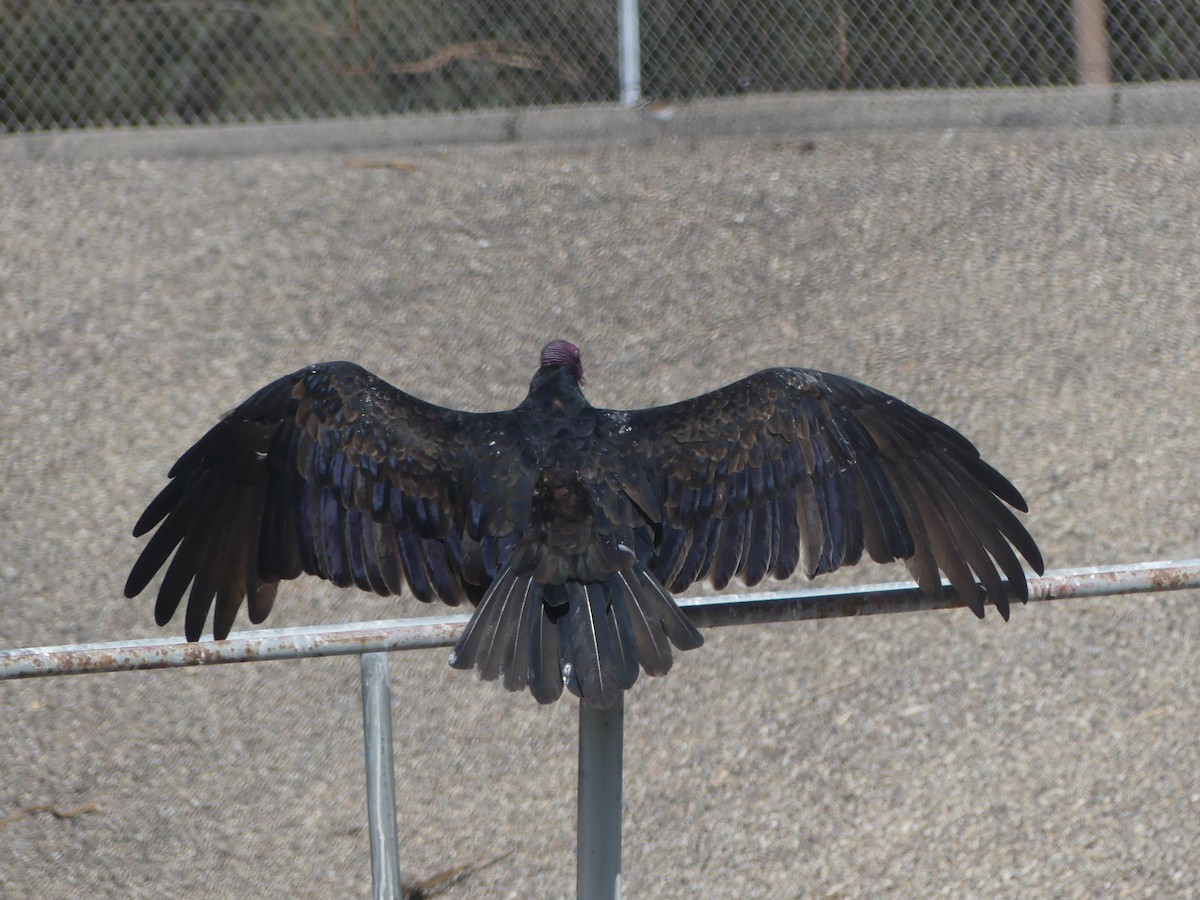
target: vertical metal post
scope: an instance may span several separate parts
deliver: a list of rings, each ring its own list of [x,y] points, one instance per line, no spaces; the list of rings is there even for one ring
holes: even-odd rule
[[[1112,79],[1106,22],[1106,8],[1104,0],[1071,0],[1077,71],[1083,85],[1106,85],[1111,83]]]
[[[621,879],[623,728],[623,695],[610,709],[598,709],[580,703],[577,835],[577,900],[618,900],[621,894]]]
[[[374,900],[401,900],[402,895],[396,823],[395,791],[391,713],[391,697],[387,652],[362,653],[360,657],[368,811]]]
[[[640,38],[638,0],[618,0],[618,19],[621,103],[628,107],[635,107],[641,98],[640,75]]]

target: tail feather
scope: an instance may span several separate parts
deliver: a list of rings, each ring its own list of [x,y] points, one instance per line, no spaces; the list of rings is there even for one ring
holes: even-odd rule
[[[555,620],[556,624],[558,655],[558,662],[564,687],[577,697],[582,697],[582,691],[574,661],[574,651],[571,618],[569,614],[569,602],[563,605],[560,612]]]
[[[697,648],[703,644],[703,637],[662,585],[639,563],[632,568],[638,586],[630,591],[633,601],[640,606],[643,614],[651,624],[657,623],[657,627],[664,633],[677,648],[684,651]]]
[[[452,653],[450,663],[453,668],[463,669],[480,668],[480,674],[484,675],[482,667],[487,656],[487,648],[491,646],[508,597],[514,588],[518,577],[512,567],[503,570],[487,590]]]
[[[673,663],[671,644],[683,651],[700,646],[704,640],[671,596],[640,563],[634,562],[599,582],[570,581],[559,585],[540,585],[531,574],[518,575],[515,566],[505,566],[486,592],[450,658],[453,668],[476,669],[483,680],[503,679],[505,688],[514,692],[528,687],[539,703],[552,703],[560,697],[564,687],[593,707],[608,708],[635,682],[642,667],[651,675],[665,674]]]
[[[506,589],[497,595],[492,605],[497,607],[494,617],[494,627],[482,637],[478,653],[477,666],[484,680],[496,680],[502,673],[507,680],[515,674],[512,662],[513,652],[521,641],[521,634],[524,618],[521,614],[533,588],[532,582],[528,578],[518,577],[505,579]],[[515,672],[523,679],[519,687],[524,687],[524,659]]]
[[[528,665],[528,686],[535,699],[543,705],[557,701],[562,694],[564,683],[559,653],[559,642],[557,618],[565,618],[565,610],[553,611],[543,603],[529,606],[527,610],[530,655]]]
[[[557,631],[544,602],[543,587],[527,576],[518,575],[513,567],[507,566],[499,575],[481,599],[475,613],[451,654],[450,666],[462,670],[476,669],[481,679],[491,681],[502,677],[505,688],[511,691],[523,690],[527,685],[539,703],[552,703],[561,696],[563,685],[559,656]]]
[[[629,629],[622,637],[614,607],[626,605],[606,589],[607,583],[584,584],[573,582],[567,584],[569,603],[568,616],[572,651],[571,672],[566,685],[589,705],[599,708],[608,708],[616,702],[622,691],[631,687],[638,675],[638,660]]]
[[[626,611],[631,620],[631,628],[637,652],[642,666],[650,676],[658,676],[666,673],[672,666],[673,656],[670,644],[659,618],[647,609],[647,604],[636,601],[626,606]],[[627,596],[638,597],[637,590],[641,587],[640,582],[635,575],[622,573],[616,573]]]
[[[502,621],[497,630],[497,655],[502,655],[503,661],[504,687],[510,691],[520,691],[528,684],[533,658],[530,653],[531,625],[530,609],[540,617],[542,604],[542,586],[530,579],[518,579],[519,598],[509,603],[505,613],[511,622]]]
[[[614,579],[594,588],[605,593],[605,608],[614,634],[616,638],[620,660],[619,673],[631,686],[638,676],[639,666],[639,656],[633,630],[632,621],[628,604],[613,601],[615,590]]]

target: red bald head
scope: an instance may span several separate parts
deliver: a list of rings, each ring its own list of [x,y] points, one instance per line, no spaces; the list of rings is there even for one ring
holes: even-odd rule
[[[586,384],[583,372],[580,351],[576,345],[566,340],[559,339],[549,342],[541,351],[540,368],[544,369],[554,366],[566,366],[578,384],[582,385]]]

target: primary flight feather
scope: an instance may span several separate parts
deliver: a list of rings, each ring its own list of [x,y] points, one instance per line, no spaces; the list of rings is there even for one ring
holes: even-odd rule
[[[1011,510],[1027,510],[1021,494],[956,430],[889,395],[844,377],[800,368],[767,369],[711,393],[666,406],[632,411],[596,409],[584,398],[580,350],[565,340],[547,343],[525,400],[510,412],[474,413],[438,407],[402,392],[351,362],[312,365],[261,389],[220,421],[173,465],[167,483],[133,528],[136,537],[156,529],[129,574],[125,594],[135,597],[165,565],[154,615],[161,626],[170,620],[186,594],[185,635],[197,641],[212,610],[214,638],[226,638],[244,599],[252,623],[266,619],[280,582],[306,573],[387,596],[408,588],[419,600],[476,606],[450,663],[552,703],[566,687],[592,706],[609,707],[643,670],[657,676],[670,669],[674,651],[698,647],[703,639],[671,596],[701,579],[721,588],[735,577],[752,586],[767,575],[787,579],[799,565],[809,577],[858,562],[864,550],[879,563],[902,558],[925,593],[939,595],[943,571],[958,595],[981,617],[985,595],[1007,620],[1010,598],[1028,599],[1021,556],[1039,574],[1044,568],[1036,543]]]

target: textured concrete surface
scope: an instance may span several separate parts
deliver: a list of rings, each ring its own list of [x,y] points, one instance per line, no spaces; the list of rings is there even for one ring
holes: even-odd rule
[[[529,144],[190,161],[11,161],[0,164],[0,473],[0,647],[153,636],[151,600],[124,600],[120,588],[140,545],[128,532],[175,458],[220,414],[276,375],[322,359],[352,358],[426,399],[478,409],[501,408],[521,398],[542,341],[559,334],[582,344],[593,403],[651,405],[717,386],[768,364],[802,364],[858,376],[959,426],[1028,496],[1028,523],[1053,567],[1199,555],[1198,482],[1200,135],[1194,128],[877,132]],[[1182,897],[1200,894],[1199,627],[1194,593],[1018,607],[1010,624],[957,612],[718,630],[664,678],[639,680],[626,703],[625,886],[630,897],[1080,896]],[[348,658],[0,684],[0,892],[8,896],[363,896],[370,887],[356,662]],[[508,854],[446,892],[447,897],[551,897],[572,895],[576,706],[544,707],[448,668],[443,650],[393,657],[397,767],[404,876],[413,880]],[[285,587],[269,624],[282,626],[428,613],[414,601],[376,598],[306,580]],[[836,581],[899,579],[902,568],[861,567]]]

